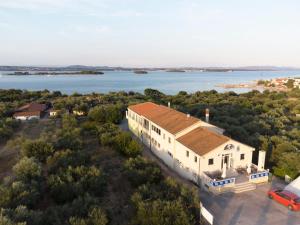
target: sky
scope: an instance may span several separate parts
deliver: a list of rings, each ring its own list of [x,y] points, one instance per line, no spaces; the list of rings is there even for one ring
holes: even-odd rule
[[[0,0],[0,65],[21,65],[50,66],[79,65],[149,67],[212,66],[289,66],[300,67],[300,0],[295,0]]]

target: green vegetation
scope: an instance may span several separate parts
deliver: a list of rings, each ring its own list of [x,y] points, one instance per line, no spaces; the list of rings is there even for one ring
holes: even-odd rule
[[[146,89],[144,95],[132,92],[120,92],[107,94],[73,95],[69,96],[56,92],[42,91],[34,92],[15,90],[0,90],[0,145],[0,172],[1,177],[0,194],[0,224],[50,224],[72,225],[83,224],[166,224],[198,224],[199,214],[199,201],[196,191],[181,185],[169,178],[165,178],[157,165],[141,156],[142,148],[129,133],[122,131],[118,124],[122,121],[127,105],[148,101],[167,105],[169,101],[172,107],[185,113],[204,119],[206,107],[210,109],[210,122],[227,130],[226,135],[252,146],[259,150],[265,150],[267,154],[267,166],[278,176],[282,177],[287,174],[293,178],[299,175],[300,147],[300,111],[300,90],[294,90],[284,93],[266,91],[262,93],[255,91],[238,95],[233,92],[219,93],[215,91],[199,92],[189,94],[183,91],[171,96],[152,89]],[[86,112],[86,117],[63,114],[51,120],[22,124],[10,119],[14,108],[33,101],[40,102],[52,102],[55,108],[65,112],[77,109]],[[257,150],[253,161],[257,162]]]
[[[25,225],[55,224],[66,225],[146,224],[198,224],[199,214],[199,200],[196,189],[184,187],[173,180],[163,176],[159,167],[153,162],[141,156],[142,148],[138,142],[127,132],[122,131],[118,125],[122,120],[127,105],[131,102],[145,101],[145,96],[134,93],[114,93],[107,95],[100,95],[96,94],[85,96],[77,94],[70,96],[64,96],[58,93],[40,92],[23,92],[10,90],[0,94],[4,110],[0,120],[2,125],[11,115],[12,109],[30,101],[51,101],[55,107],[66,112],[77,107],[84,106],[88,116],[84,117],[77,117],[73,115],[63,114],[48,121],[39,121],[29,122],[16,126],[18,133],[11,132],[10,136],[2,140],[2,144],[14,154],[15,161],[9,162],[11,168],[5,167],[7,176],[1,180],[0,189],[0,224]],[[6,158],[0,147],[0,163],[5,162]]]
[[[284,85],[288,86],[286,87],[290,89],[294,88],[294,84],[295,80],[293,79],[288,79],[287,83]]]

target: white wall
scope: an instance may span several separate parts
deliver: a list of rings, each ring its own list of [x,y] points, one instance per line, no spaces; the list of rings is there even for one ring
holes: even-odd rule
[[[15,119],[24,121],[29,120],[36,119],[40,119],[40,117],[38,116],[16,116]]]
[[[229,140],[229,141],[203,156],[200,156],[177,141],[175,138],[184,134],[188,131],[188,132],[202,124],[203,123],[198,123],[191,128],[187,129],[180,133],[174,135],[165,130],[153,122],[149,121],[149,130],[146,130],[139,121],[145,119],[145,118],[128,109],[127,117],[130,130],[143,141],[144,144],[150,148],[152,152],[160,158],[166,165],[175,170],[187,179],[198,182],[198,176],[200,177],[203,172],[211,172],[221,170],[222,154],[230,154],[233,162],[232,164],[232,168],[245,167],[252,164],[252,154],[254,149],[248,146],[233,140]],[[235,147],[230,150],[224,150],[225,146],[231,144]],[[152,129],[152,125],[161,130],[160,131],[160,135]],[[208,165],[208,161],[210,158],[214,159],[214,165]],[[241,154],[244,154],[244,160],[241,160]],[[141,138],[141,130],[143,134],[143,138]],[[189,157],[187,157],[187,150],[189,153]],[[146,133],[150,138],[145,137]],[[195,162],[195,157],[197,157],[197,162]],[[168,142],[170,137],[170,143]]]
[[[199,176],[200,178],[200,156],[198,155],[194,152],[177,141],[176,142],[175,148],[176,150],[176,155],[173,157],[177,159],[179,159],[178,160],[182,166],[182,169],[185,170],[185,174],[188,179],[192,180],[196,182],[197,182],[197,177],[194,176]],[[195,161],[195,156],[197,159],[196,163]],[[189,152],[188,156],[187,157],[187,152]]]
[[[230,156],[232,159],[232,168],[236,169],[237,168],[241,167],[245,167],[252,164],[252,156],[254,149],[246,145],[245,145],[233,140],[229,140],[229,141],[212,151],[201,157],[201,169],[199,169],[203,172],[209,171],[210,172],[218,170],[221,170],[222,159],[222,155],[230,154]],[[224,150],[225,146],[229,145],[227,144],[231,144],[235,147],[234,148],[230,150]],[[214,163],[213,165],[209,165],[209,159],[214,159]],[[241,154],[244,154],[244,160],[241,160]]]

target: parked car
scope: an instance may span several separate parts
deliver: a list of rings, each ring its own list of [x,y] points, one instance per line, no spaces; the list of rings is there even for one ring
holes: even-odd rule
[[[269,198],[274,200],[287,207],[288,207],[288,209],[292,211],[296,211],[300,210],[300,197],[293,193],[288,191],[282,190],[270,190],[268,193]]]

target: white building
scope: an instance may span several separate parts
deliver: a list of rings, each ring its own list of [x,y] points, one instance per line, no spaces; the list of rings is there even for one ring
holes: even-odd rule
[[[294,88],[299,88],[300,90],[300,78],[296,77],[298,78],[292,78],[294,81]]]
[[[285,188],[285,190],[289,191],[299,196],[300,196],[300,176],[288,185]]]
[[[265,181],[267,175],[263,167],[265,154],[261,154],[260,167],[260,173],[256,165],[252,165],[252,155],[255,149],[251,147],[231,139],[223,135],[224,130],[213,125],[191,116],[177,111],[169,107],[155,104],[150,102],[146,102],[128,107],[126,114],[128,121],[129,128],[145,145],[167,165],[176,171],[182,176],[198,184],[215,187],[233,186],[240,174],[248,172],[248,180],[255,182]],[[263,175],[256,175],[262,173]]]
[[[60,111],[59,110],[55,110],[51,109],[49,112],[49,116],[51,117],[55,117],[59,115]]]
[[[40,119],[41,117],[41,113],[38,111],[34,112],[18,112],[13,115],[14,119],[25,121],[28,120],[36,119]]]

